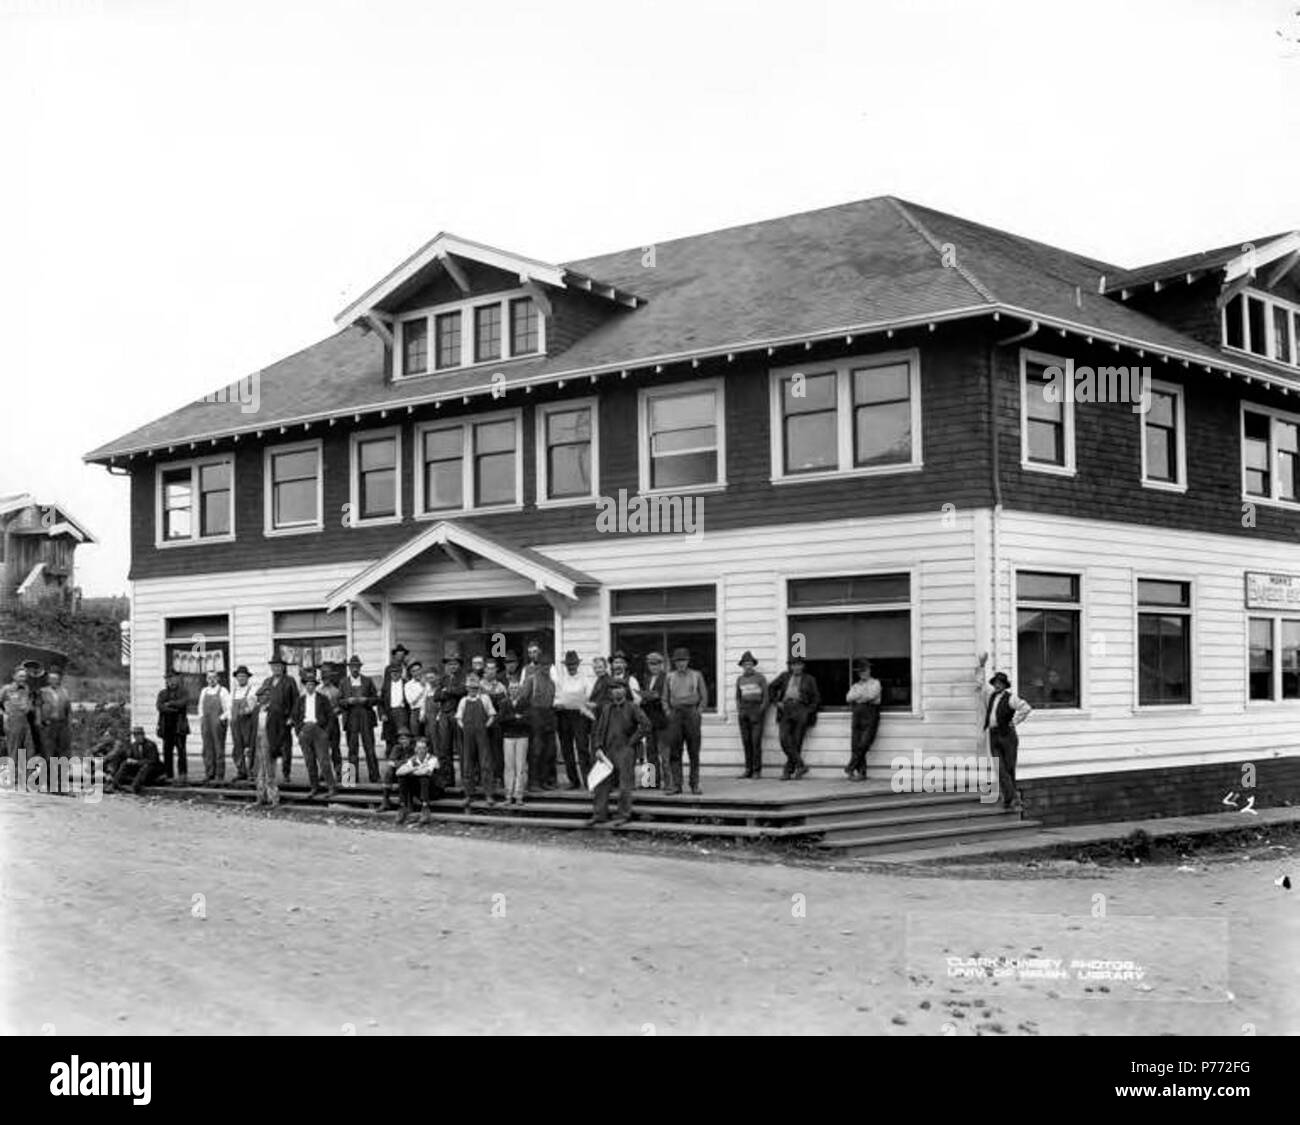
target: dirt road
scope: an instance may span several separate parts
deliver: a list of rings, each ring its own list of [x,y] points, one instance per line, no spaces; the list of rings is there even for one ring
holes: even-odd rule
[[[269,814],[120,796],[93,805],[72,799],[0,792],[0,1031],[23,1033],[218,1033],[601,1032],[619,1034],[814,1032],[894,1034],[1279,1034],[1300,1032],[1300,898],[1273,884],[1290,857],[1196,866],[1043,873],[1003,869],[997,877],[846,871],[465,838],[418,830],[357,829]],[[972,958],[999,958],[1000,978],[972,977]],[[1051,962],[1088,961],[1063,981]]]

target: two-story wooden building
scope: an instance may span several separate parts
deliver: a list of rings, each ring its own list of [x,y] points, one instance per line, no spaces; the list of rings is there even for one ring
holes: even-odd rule
[[[86,455],[132,478],[133,700],[147,711],[167,667],[196,674],[245,662],[261,674],[273,649],[298,667],[357,652],[374,672],[397,641],[428,661],[453,640],[472,652],[537,637],[550,652],[643,654],[687,644],[715,692],[704,735],[705,771],[734,771],[742,758],[730,691],[740,653],[751,649],[771,675],[798,641],[829,705],[807,748],[814,769],[834,777],[847,758],[849,716],[842,706],[855,656],[871,656],[888,704],[870,767],[881,778],[899,753],[969,754],[982,745],[980,685],[1002,667],[1037,711],[1023,730],[1020,772],[1030,813],[1048,820],[1212,810],[1231,788],[1268,804],[1300,794],[1300,233],[1128,270],[886,197],[557,265],[441,234],[340,313],[337,334],[248,378],[241,391],[184,407]],[[687,499],[700,520],[649,532],[609,516],[620,506]],[[1151,379],[1126,384],[1118,367]],[[781,760],[773,730],[765,754]]]

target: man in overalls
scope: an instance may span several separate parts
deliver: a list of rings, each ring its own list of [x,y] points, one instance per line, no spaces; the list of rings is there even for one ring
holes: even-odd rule
[[[210,670],[206,675],[207,683],[200,693],[198,705],[202,753],[205,770],[205,782],[224,782],[226,733],[231,714],[231,697],[229,691],[220,684],[219,673]]]
[[[471,674],[465,681],[466,694],[460,700],[455,718],[462,737],[462,781],[465,811],[470,809],[475,789],[481,781],[485,802],[490,809],[496,805],[493,772],[488,728],[494,723],[495,709],[491,701],[482,691],[479,679]]]
[[[1018,751],[1018,736],[1016,727],[1033,712],[1031,706],[1012,692],[1009,678],[1004,672],[998,672],[988,681],[993,690],[987,699],[984,728],[988,732],[990,752],[997,757],[999,765],[999,785],[1004,807],[1018,812],[1023,806],[1015,781]]]

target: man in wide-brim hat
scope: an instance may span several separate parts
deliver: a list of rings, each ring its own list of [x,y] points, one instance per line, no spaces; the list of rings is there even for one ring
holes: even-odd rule
[[[272,675],[261,685],[267,692],[265,705],[267,718],[266,726],[268,743],[272,759],[279,758],[283,779],[286,783],[290,780],[292,761],[292,743],[291,726],[294,709],[299,693],[293,679],[287,675],[285,662],[279,653],[274,653],[268,662]]]
[[[233,681],[230,689],[232,758],[235,766],[237,782],[247,781],[251,776],[254,766],[255,739],[256,685],[252,680],[249,668],[241,663],[233,672]]]
[[[693,794],[700,795],[700,768],[701,714],[708,705],[708,688],[701,672],[690,667],[691,653],[684,647],[677,647],[672,652],[673,669],[666,677],[664,692],[668,721],[667,742],[671,783],[666,793],[670,795],[682,793],[682,750],[686,751],[689,761],[689,784]]]
[[[815,678],[805,671],[805,661],[802,655],[795,653],[789,658],[787,670],[777,677],[769,686],[769,697],[776,704],[781,744],[786,760],[781,780],[801,779],[810,771],[803,759],[802,750],[807,729],[815,724],[820,703],[820,694]]]
[[[372,678],[362,673],[363,663],[360,657],[354,654],[348,661],[347,672],[339,684],[341,695],[340,701],[344,714],[344,731],[346,735],[348,751],[348,771],[342,776],[346,787],[359,779],[359,746],[364,749],[369,781],[373,784],[381,780],[375,748],[374,729],[376,721],[375,712],[378,701],[378,692]]]
[[[761,777],[762,763],[762,736],[765,714],[768,704],[766,677],[757,671],[757,661],[752,652],[746,650],[737,663],[742,670],[736,681],[735,700],[744,756],[744,771],[740,776],[745,779]]]
[[[999,759],[999,788],[1004,807],[1018,812],[1022,805],[1015,778],[1018,754],[1018,734],[1016,728],[1033,711],[1030,705],[1011,691],[1011,681],[1005,673],[998,671],[987,681],[992,689],[986,701],[984,728],[988,732],[990,753]]]

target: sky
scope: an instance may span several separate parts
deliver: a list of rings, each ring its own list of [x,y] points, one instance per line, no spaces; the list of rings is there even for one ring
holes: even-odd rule
[[[82,461],[83,453],[328,335],[342,307],[441,229],[542,260],[563,261],[888,193],[1127,266],[1300,227],[1300,0],[882,0],[583,2],[453,4],[392,0],[0,0],[0,455],[0,494],[23,491],[65,504],[101,541],[78,550],[78,581],[88,596],[128,592],[128,483]]]

